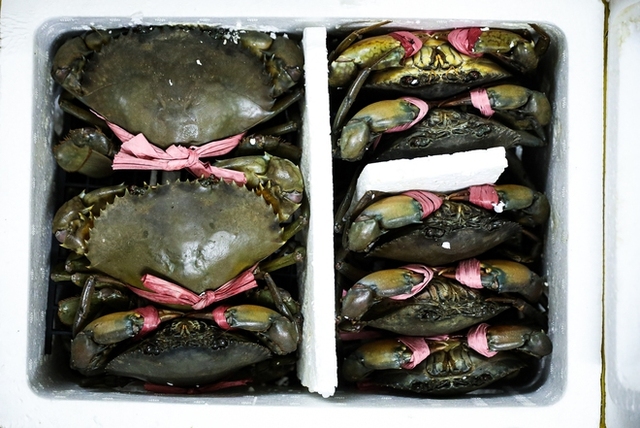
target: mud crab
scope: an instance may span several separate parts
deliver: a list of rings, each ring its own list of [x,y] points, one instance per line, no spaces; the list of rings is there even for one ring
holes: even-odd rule
[[[101,130],[114,134],[126,144],[135,136],[141,136],[158,149],[207,147],[207,156],[217,155],[224,152],[212,152],[211,147],[220,147],[229,152],[244,132],[282,112],[299,99],[302,92],[294,89],[302,77],[303,56],[299,45],[285,35],[275,35],[254,31],[182,26],[156,26],[93,31],[68,40],[58,49],[53,60],[52,75],[65,91],[60,98],[60,105],[65,112],[97,127],[74,130],[55,148],[56,159],[63,169],[99,178],[110,174],[112,160],[117,150]],[[131,57],[136,57],[136,67],[128,67]]]
[[[463,285],[461,281],[438,273],[438,269],[415,264],[374,272],[359,280],[343,297],[338,327],[343,331],[356,332],[368,327],[410,336],[432,336],[452,333],[491,319],[511,308],[515,308],[528,317],[537,321],[544,321],[544,315],[525,300],[512,296],[510,292],[523,295],[530,299],[537,300],[542,292],[543,285],[540,278],[523,265],[506,261],[487,261],[478,269],[479,285],[473,288]],[[484,287],[498,289],[501,296],[492,291],[487,291]]]
[[[478,86],[512,76],[511,69],[522,74],[534,71],[549,45],[549,35],[538,25],[531,26],[537,34],[537,41],[528,30],[520,34],[514,31],[488,28],[463,28],[452,30],[418,31],[397,31],[356,41],[364,34],[390,22],[386,21],[354,32],[345,39],[331,55],[329,69],[329,82],[332,87],[346,86],[365,70],[368,78],[365,84],[378,89],[388,89],[402,92],[413,91],[416,95],[428,98],[441,98]],[[504,69],[500,64],[510,69]]]
[[[306,216],[299,216],[283,228],[280,223],[288,220],[301,204],[304,188],[300,171],[292,162],[277,158],[266,158],[268,174],[262,176],[265,158],[259,157],[250,163],[246,158],[230,160],[247,174],[247,186],[212,178],[189,181],[179,181],[144,187],[119,185],[98,189],[88,193],[84,192],[65,203],[57,212],[53,221],[53,232],[62,246],[88,259],[89,269],[105,274],[119,282],[141,290],[148,290],[150,275],[179,285],[198,295],[215,290],[276,251],[303,227]]]
[[[432,266],[450,263],[479,255],[519,234],[523,225],[543,224],[549,216],[549,206],[545,196],[541,193],[519,185],[477,186],[447,195],[439,195],[422,191],[410,191],[400,194],[371,193],[366,195],[346,214],[343,238],[343,247],[350,251],[360,252],[372,256],[408,262],[422,263]],[[514,217],[506,216],[510,212],[516,213]]]
[[[71,343],[71,367],[86,376],[110,375],[141,380],[148,383],[145,387],[155,392],[158,385],[182,388],[200,388],[229,378],[245,368],[279,355],[290,355],[296,351],[300,337],[300,323],[299,306],[286,291],[278,288],[267,272],[264,277],[267,283],[266,292],[276,294],[267,299],[260,293],[245,294],[207,311],[185,312],[148,306],[138,307],[127,311],[113,312],[94,319],[75,335]],[[253,380],[239,375],[240,384]],[[157,392],[183,392],[178,390],[161,391]],[[232,381],[229,387],[239,384]]]
[[[472,91],[469,95],[431,104],[420,99],[409,97],[374,102],[357,112],[342,128],[337,144],[336,155],[343,160],[354,161],[361,160],[367,149],[373,145],[377,145],[383,134],[402,133],[394,142],[388,144],[383,155],[373,157],[377,160],[384,160],[447,153],[464,150],[502,146],[508,148],[518,145],[538,147],[544,145],[545,137],[542,128],[551,121],[551,105],[544,94],[518,85],[504,84]],[[474,113],[453,109],[453,107],[473,107]]]
[[[462,394],[486,387],[502,379],[514,377],[525,367],[536,364],[537,360],[551,353],[552,345],[544,330],[524,325],[489,325],[484,323],[471,328],[467,334],[449,337],[396,337],[380,339],[364,343],[346,357],[342,366],[342,377],[349,382],[358,382],[361,388],[381,387],[427,395],[449,395]]]

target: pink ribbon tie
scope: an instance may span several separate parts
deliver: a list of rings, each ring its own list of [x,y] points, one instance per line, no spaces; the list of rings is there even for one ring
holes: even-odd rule
[[[409,129],[422,120],[428,112],[429,108],[428,103],[423,100],[413,97],[403,97],[399,99],[415,105],[419,110],[417,115],[411,122],[407,123],[388,129],[383,132],[388,133],[401,132]]]
[[[161,322],[158,311],[155,307],[151,306],[146,306],[133,310],[138,314],[143,317],[143,327],[136,336],[136,338],[140,338],[144,336],[150,332],[155,330]]]
[[[422,43],[421,39],[414,35],[413,33],[405,31],[398,31],[388,34],[392,37],[400,42],[402,46],[405,51],[405,58],[409,58],[419,52],[422,47]]]
[[[167,394],[187,394],[191,395],[195,394],[199,394],[217,391],[223,389],[239,386],[243,386],[251,382],[250,378],[241,380],[231,381],[223,381],[203,386],[189,387],[180,387],[169,385],[162,385],[150,383],[148,382],[144,384],[143,388],[149,392]]]
[[[493,210],[495,206],[500,203],[499,196],[493,185],[478,185],[476,186],[471,186],[468,188],[469,192],[469,201],[473,204],[481,207],[485,209]]]
[[[123,128],[109,121],[94,111],[94,114],[104,120],[112,131],[123,143],[119,152],[114,156],[113,169],[118,170],[124,169],[135,170],[151,170],[155,169],[167,171],[173,171],[186,168],[197,177],[203,176],[208,177],[212,175],[218,178],[228,181],[233,181],[239,184],[246,184],[246,179],[244,173],[212,166],[207,162],[202,162],[199,158],[220,156],[229,152],[238,145],[244,134],[239,134],[220,140],[214,141],[198,146],[185,147],[178,145],[173,145],[163,150],[150,143],[143,134],[133,135]]]
[[[455,277],[458,282],[470,288],[479,289],[484,288],[481,281],[481,263],[476,259],[467,259],[459,262],[455,272]]]
[[[213,319],[220,328],[224,330],[229,330],[232,328],[226,319],[225,312],[229,307],[229,306],[222,305],[217,307],[212,311],[212,315]]]
[[[143,285],[151,291],[140,289],[129,285],[130,290],[142,297],[157,303],[166,304],[189,306],[196,310],[201,310],[215,302],[228,298],[257,286],[253,272],[257,265],[245,271],[233,279],[227,282],[215,290],[208,290],[199,295],[183,287],[171,282],[150,274],[146,274],[142,278]]]
[[[481,57],[483,53],[475,53],[474,48],[475,44],[483,31],[478,27],[472,27],[470,28],[464,28],[451,30],[447,36],[450,44],[459,52],[465,55],[475,58]]]
[[[479,110],[481,114],[485,117],[490,118],[495,112],[492,107],[486,89],[482,88],[478,88],[470,91],[470,96],[471,102],[474,107]]]
[[[414,199],[421,204],[422,212],[422,217],[423,219],[441,207],[442,203],[442,199],[436,195],[430,192],[421,190],[412,190],[401,193]]]
[[[433,271],[426,266],[417,264],[412,264],[401,267],[403,268],[419,274],[423,274],[423,280],[419,283],[413,286],[410,292],[403,294],[389,297],[390,299],[397,300],[405,300],[417,294],[424,289],[424,288],[429,282],[433,277]]]
[[[411,369],[415,368],[418,364],[425,360],[430,354],[430,349],[425,339],[421,337],[414,337],[404,336],[398,338],[398,341],[405,345],[412,351],[412,355],[410,361],[401,365],[402,369]]]
[[[482,355],[489,358],[495,356],[498,352],[490,350],[488,344],[487,331],[490,325],[486,323],[482,323],[475,326],[470,329],[467,335],[467,342],[470,348]]]

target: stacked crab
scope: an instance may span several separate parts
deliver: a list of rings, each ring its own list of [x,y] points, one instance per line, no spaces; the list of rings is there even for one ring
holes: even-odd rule
[[[53,218],[53,233],[61,245],[60,263],[51,274],[57,299],[72,294],[58,302],[58,318],[70,331],[70,366],[82,375],[84,384],[136,387],[142,382],[149,391],[175,393],[206,392],[232,386],[280,380],[294,369],[301,328],[299,305],[292,296],[298,292],[294,269],[305,255],[294,237],[306,226],[303,178],[296,162],[300,155],[295,133],[296,106],[301,92],[295,88],[302,78],[302,53],[298,44],[284,35],[189,26],[163,26],[97,30],[65,40],[57,51],[53,63],[53,76],[64,92],[59,96],[67,129],[82,123],[94,125],[73,131],[54,150],[65,184],[65,200]],[[288,267],[289,289],[275,280],[276,270]],[[92,177],[73,185],[80,175]]]
[[[535,271],[540,269],[544,235],[550,209],[546,196],[536,189],[527,172],[527,158],[546,149],[545,131],[551,117],[550,103],[542,90],[538,65],[549,46],[549,37],[537,24],[527,29],[463,28],[446,30],[381,32],[386,22],[353,32],[331,53],[329,69],[334,104],[333,133],[336,192],[336,250],[337,289],[339,297],[337,325],[341,342],[341,379],[368,390],[400,390],[429,395],[454,395],[501,386],[535,387],[544,358],[553,348],[547,332],[545,283]],[[374,188],[356,197],[355,184],[361,171],[372,163],[393,162],[399,159],[435,160],[457,152],[479,152],[492,147],[504,147],[509,166],[496,182],[479,183],[446,191],[409,187],[393,193]],[[364,38],[369,31],[379,34]]]

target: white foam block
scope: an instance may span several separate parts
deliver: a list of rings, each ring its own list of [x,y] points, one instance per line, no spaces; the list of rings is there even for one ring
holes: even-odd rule
[[[506,152],[503,147],[493,148],[411,159],[404,159],[368,164],[363,170],[358,179],[355,200],[359,200],[367,191],[371,190],[389,192],[399,192],[414,189],[427,190],[437,192],[449,192],[475,185],[494,183],[499,177],[507,166]]]

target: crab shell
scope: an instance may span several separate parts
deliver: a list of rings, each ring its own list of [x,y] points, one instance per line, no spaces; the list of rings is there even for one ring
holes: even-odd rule
[[[59,49],[54,60],[53,77],[80,101],[107,119],[134,134],[143,133],[149,141],[162,148],[175,144],[198,145],[243,132],[271,116],[277,93],[273,88],[279,84],[270,76],[265,59],[269,52],[259,56],[243,44],[243,39],[259,39],[259,43],[272,43],[270,35],[253,32],[236,32],[189,27],[158,26],[154,27],[115,31],[113,36],[106,32],[101,36],[103,43],[99,50],[91,51],[79,38],[71,39]],[[286,51],[298,65],[302,65],[301,49],[291,40],[279,36],[271,45]],[[80,53],[85,57],[79,71],[74,59]]]
[[[409,370],[385,370],[372,373],[368,381],[381,386],[426,395],[452,395],[470,392],[487,386],[501,379],[514,376],[527,365],[524,359],[514,352],[504,351],[490,358],[484,357],[462,344],[451,349],[437,351],[431,354],[413,369]]]
[[[155,384],[166,384],[178,387],[191,387],[209,384],[224,378],[242,368],[268,359],[271,355],[269,349],[236,333],[229,333],[206,321],[182,318],[174,320],[162,327],[152,335],[120,354],[110,361],[106,368],[107,373],[138,379]]]
[[[482,322],[487,321],[508,309],[510,305],[486,299],[487,294],[482,290],[471,289],[444,277],[434,277],[423,291],[414,297],[404,300],[385,299],[372,307],[362,318],[361,324],[399,334],[411,336],[433,336],[452,333]]]
[[[274,252],[284,244],[281,227],[272,207],[258,194],[234,183],[227,183],[221,180],[182,181],[140,189],[133,193],[127,192],[105,208],[95,220],[88,242],[87,258],[91,261],[91,269],[100,271],[135,287],[142,288],[141,276],[150,273],[183,286],[198,294],[206,290],[213,290]]]
[[[369,252],[368,256],[379,257],[408,262],[425,264],[429,266],[438,266],[477,256],[504,242],[521,231],[521,227],[516,223],[501,218],[487,210],[465,203],[449,201],[443,201],[442,206],[424,219],[421,224],[414,226],[408,226],[393,231],[383,236]]]
[[[382,161],[406,158],[410,159],[418,157],[477,149],[482,149],[501,146],[507,148],[511,148],[519,145],[536,147],[544,144],[541,140],[528,132],[512,129],[496,121],[484,118],[480,116],[453,109],[434,108],[429,110],[425,118],[410,129],[403,132],[383,135],[375,155],[375,161]]]

